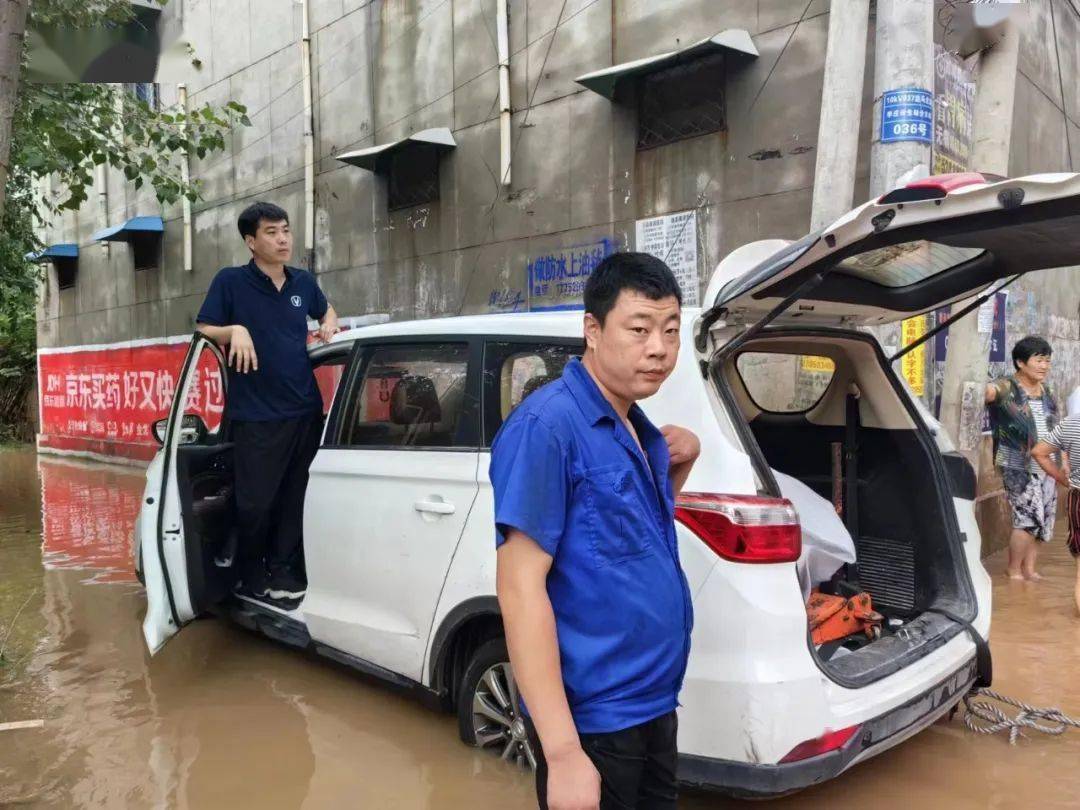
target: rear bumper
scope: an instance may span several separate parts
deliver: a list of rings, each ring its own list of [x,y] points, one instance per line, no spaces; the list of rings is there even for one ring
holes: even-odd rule
[[[723,792],[735,796],[751,798],[771,798],[794,792],[831,779],[862,760],[867,759],[906,739],[934,722],[958,703],[973,685],[976,676],[975,661],[973,657],[952,674],[918,696],[895,708],[864,723],[859,733],[852,737],[841,749],[802,761],[782,764],[756,764],[681,754],[679,758],[678,779],[686,787]]]

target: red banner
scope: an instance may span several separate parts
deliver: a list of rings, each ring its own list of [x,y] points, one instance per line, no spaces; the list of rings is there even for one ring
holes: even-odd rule
[[[152,432],[152,423],[168,416],[190,339],[175,339],[38,352],[38,375],[40,391],[40,447],[149,461],[158,447]],[[220,426],[225,404],[225,392],[218,362],[208,349],[201,353],[187,397],[185,413],[201,415],[210,431]],[[327,413],[343,367],[327,366],[316,370],[316,377]]]
[[[152,423],[167,416],[175,393],[180,370],[190,342],[178,341],[38,353],[40,395],[41,445],[55,449],[88,450],[104,454],[149,459],[157,446],[151,430]],[[201,356],[189,394],[186,412],[200,414],[211,429],[219,425],[224,407],[224,392],[220,373],[213,355],[207,350]]]

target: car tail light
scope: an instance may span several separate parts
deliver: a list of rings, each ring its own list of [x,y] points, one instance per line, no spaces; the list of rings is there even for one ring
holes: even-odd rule
[[[841,749],[860,730],[861,726],[857,725],[842,730],[829,732],[819,737],[799,744],[780,760],[781,764],[796,762]]]
[[[892,190],[878,199],[879,204],[898,203],[943,198],[949,193],[965,186],[986,184],[999,178],[975,172],[960,172],[930,176],[907,184],[901,188]]]
[[[749,563],[769,563],[792,562],[799,558],[801,551],[801,532],[798,516],[790,501],[778,498],[738,495],[722,495],[706,493],[684,493],[678,497],[676,504],[676,518],[691,530],[721,557],[731,561]]]

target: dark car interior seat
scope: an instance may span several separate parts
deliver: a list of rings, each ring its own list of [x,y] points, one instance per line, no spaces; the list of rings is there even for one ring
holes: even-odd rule
[[[434,383],[429,377],[418,375],[405,375],[396,384],[391,395],[390,414],[392,423],[406,428],[402,444],[408,446],[430,446],[450,443],[451,434],[436,430],[442,419],[442,410]]]
[[[533,377],[528,380],[523,387],[522,400],[523,401],[538,389],[559,378],[560,375],[554,375],[548,374]]]

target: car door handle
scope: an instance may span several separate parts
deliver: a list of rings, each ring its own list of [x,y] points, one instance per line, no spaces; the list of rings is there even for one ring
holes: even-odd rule
[[[455,513],[456,507],[451,503],[439,501],[419,501],[414,503],[414,509],[419,512],[423,512],[444,515],[449,515]]]

